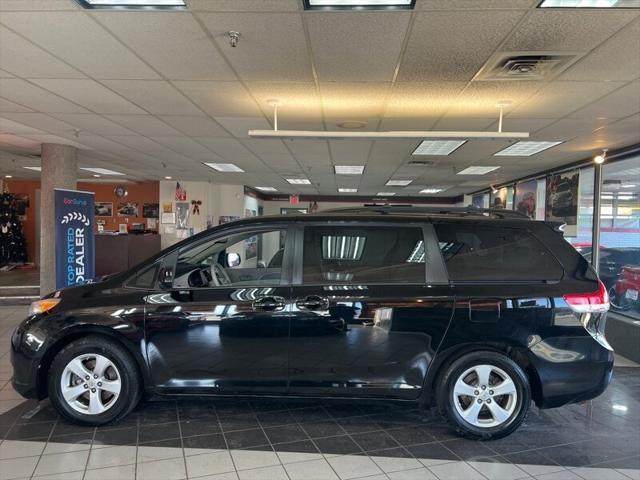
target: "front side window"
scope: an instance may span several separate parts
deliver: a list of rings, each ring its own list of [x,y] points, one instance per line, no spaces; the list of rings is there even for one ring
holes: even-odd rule
[[[173,288],[205,288],[231,286],[275,286],[281,282],[286,230],[278,229],[266,231],[245,231],[203,242],[197,245],[181,250],[177,261],[173,284]]]
[[[460,224],[447,224],[443,223],[434,225],[440,247],[450,278],[459,281],[555,281],[561,279],[563,272],[561,265],[541,242],[526,230],[520,229]]]
[[[305,227],[303,262],[303,281],[308,284],[328,283],[425,283],[425,254],[423,233],[421,228],[413,227],[372,227],[348,226],[325,227]]]

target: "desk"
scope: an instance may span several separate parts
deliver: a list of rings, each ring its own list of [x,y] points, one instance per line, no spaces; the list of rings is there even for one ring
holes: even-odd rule
[[[128,269],[154,255],[160,251],[160,235],[156,234],[122,234],[118,235],[106,234],[96,234],[95,239],[95,246],[96,254],[95,263],[96,275],[100,276],[103,275],[120,272]]]

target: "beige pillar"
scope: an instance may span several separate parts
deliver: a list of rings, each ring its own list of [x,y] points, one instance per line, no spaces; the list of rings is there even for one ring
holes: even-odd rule
[[[40,291],[42,296],[55,290],[55,227],[54,188],[75,190],[77,186],[77,147],[66,145],[43,143],[41,147],[41,185],[40,230]]]

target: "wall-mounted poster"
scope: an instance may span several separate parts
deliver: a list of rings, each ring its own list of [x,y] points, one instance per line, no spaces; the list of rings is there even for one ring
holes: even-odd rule
[[[17,215],[22,216],[26,215],[26,210],[30,205],[30,201],[29,194],[21,193],[15,193],[14,196],[15,207]]]
[[[119,216],[126,216],[139,217],[139,208],[138,203],[132,202],[124,202],[117,205],[117,212]]]
[[[507,208],[509,188],[505,187],[501,187],[495,194],[492,191],[491,196],[490,208],[494,208],[501,209]]]
[[[97,218],[98,216],[102,217],[113,217],[113,202],[94,202],[94,214]]]
[[[159,204],[157,203],[144,203],[143,206],[143,217],[146,218],[158,218],[159,214]]]
[[[185,202],[176,202],[176,229],[180,230],[188,228],[189,212],[190,214],[189,204]]]
[[[172,213],[173,211],[173,202],[171,201],[164,201],[163,204],[163,213]]]
[[[545,220],[559,222],[566,224],[564,231],[565,236],[576,236],[578,201],[579,171],[575,170],[569,172],[548,176],[546,183],[546,191]]]
[[[534,219],[536,214],[536,202],[537,180],[534,180],[518,183],[515,188],[515,210],[526,215],[530,218]]]
[[[175,195],[175,200],[178,201],[186,201],[187,197],[187,193],[185,188],[178,182],[176,182]]]
[[[484,194],[480,194],[476,195],[472,195],[472,206],[478,208],[483,208],[484,206]]]
[[[232,216],[220,216],[219,219],[219,225],[239,220],[240,218],[239,216],[235,216],[231,215]]]
[[[245,258],[249,259],[257,257],[258,253],[258,239],[256,235],[245,240]],[[245,209],[245,217],[255,217],[257,214],[256,210],[250,209]]]

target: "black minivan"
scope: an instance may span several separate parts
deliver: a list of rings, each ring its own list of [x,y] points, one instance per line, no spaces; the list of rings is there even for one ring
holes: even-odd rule
[[[101,425],[124,417],[144,395],[193,395],[270,396],[391,400],[435,405],[461,435],[488,440],[510,434],[524,421],[532,399],[542,409],[593,398],[602,393],[612,377],[613,353],[603,334],[609,304],[606,290],[589,264],[551,224],[530,220],[514,211],[394,206],[368,206],[319,213],[250,218],[213,228],[174,245],[131,270],[87,285],[57,291],[32,304],[29,315],[12,335],[13,386],[25,397],[41,399],[48,396],[63,418],[85,425]]]

